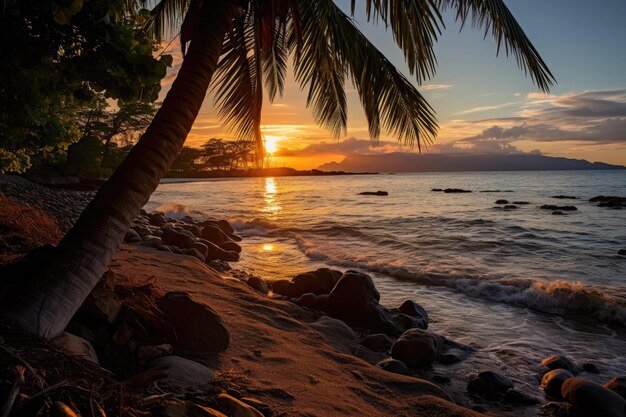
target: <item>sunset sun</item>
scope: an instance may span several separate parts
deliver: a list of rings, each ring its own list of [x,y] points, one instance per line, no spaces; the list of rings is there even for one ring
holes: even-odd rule
[[[266,135],[264,143],[265,149],[268,154],[274,154],[278,149],[278,142],[281,140],[278,137],[270,135]]]

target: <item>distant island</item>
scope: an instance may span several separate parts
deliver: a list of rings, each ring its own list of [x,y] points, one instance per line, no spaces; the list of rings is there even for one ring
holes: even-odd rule
[[[592,163],[588,161],[558,157],[552,157],[536,154],[442,154],[435,153],[429,154],[420,154],[401,152],[371,155],[361,154],[348,155],[342,162],[332,162],[321,165],[318,169],[324,171],[338,171],[363,172],[367,171],[388,172],[454,172],[477,171],[523,171],[546,170],[622,170],[626,167],[598,162]]]
[[[164,178],[218,178],[241,177],[269,177],[292,176],[322,176],[345,175],[361,175],[371,173],[366,171],[354,172],[347,172],[339,170],[320,170],[316,169],[308,170],[297,170],[293,168],[285,167],[277,168],[256,168],[240,169],[218,170],[214,170],[174,171],[169,171]]]

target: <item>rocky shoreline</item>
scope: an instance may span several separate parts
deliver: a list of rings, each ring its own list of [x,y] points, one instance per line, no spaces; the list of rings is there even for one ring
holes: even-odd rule
[[[488,415],[609,416],[626,417],[626,379],[618,376],[602,386],[579,376],[594,372],[593,364],[578,365],[562,355],[544,359],[537,378],[546,398],[532,397],[497,369],[479,369],[466,381],[426,372],[428,380],[420,379],[434,362],[452,366],[472,354],[474,348],[445,338],[428,330],[429,314],[412,299],[393,309],[379,305],[380,296],[370,276],[357,271],[338,271],[324,268],[299,274],[289,280],[269,282],[234,269],[228,264],[240,258],[240,239],[227,221],[219,219],[168,218],[163,212],[141,213],[130,229],[110,269],[77,314],[64,335],[53,342],[49,356],[56,357],[58,348],[70,354],[69,358],[54,359],[51,363],[89,370],[106,384],[122,384],[129,398],[107,388],[93,401],[73,388],[49,389],[64,380],[58,376],[42,383],[38,374],[54,374],[40,362],[41,372],[26,372],[31,382],[22,389],[14,414],[37,398],[47,398],[40,406],[45,415],[88,415],[101,407],[102,415],[116,415],[123,405],[128,415],[192,416],[391,415],[463,416]],[[0,180],[0,194],[48,212],[65,231],[89,199],[90,193],[49,190],[17,179]],[[36,359],[29,350],[45,356],[47,349],[3,331],[6,341],[0,342],[3,374],[8,381],[19,381],[20,371],[14,367]],[[229,270],[230,278],[217,272]]]

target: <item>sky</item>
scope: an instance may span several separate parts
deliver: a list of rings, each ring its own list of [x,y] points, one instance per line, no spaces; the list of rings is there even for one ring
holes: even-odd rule
[[[626,165],[626,26],[623,19],[626,14],[626,0],[504,0],[558,81],[548,94],[541,93],[517,66],[515,60],[502,53],[496,57],[496,43],[469,25],[462,30],[451,14],[444,15],[446,27],[435,48],[439,65],[435,76],[418,88],[437,112],[440,129],[435,142],[424,152],[505,153],[529,152]],[[360,107],[357,94],[350,85],[346,85],[349,106],[347,135],[338,138],[316,125],[306,104],[306,94],[292,76],[288,76],[283,96],[263,105],[262,128],[273,166],[288,166],[300,169],[311,169],[327,162],[340,161],[349,153],[414,152],[418,150],[401,146],[393,135],[383,131],[377,143],[370,140],[365,117]],[[187,145],[198,146],[211,137],[232,139],[232,135],[222,127],[210,92],[187,140]],[[363,12],[358,10],[355,19],[360,29],[404,74],[409,75],[402,54],[385,28],[368,23]],[[163,82],[162,99],[168,90],[181,62],[178,42],[174,41],[165,52],[174,55],[174,65]],[[348,12],[350,0],[334,0]]]

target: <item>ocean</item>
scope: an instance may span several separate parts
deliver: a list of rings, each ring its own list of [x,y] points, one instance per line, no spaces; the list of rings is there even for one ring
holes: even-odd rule
[[[164,180],[147,204],[146,210],[161,210],[176,218],[189,214],[197,218],[208,216],[227,219],[244,238],[241,262],[232,266],[268,280],[288,279],[296,274],[321,267],[362,270],[372,276],[381,294],[381,303],[391,308],[410,298],[424,306],[431,317],[431,330],[453,340],[477,348],[470,358],[456,365],[435,365],[435,372],[468,375],[482,369],[502,369],[529,393],[539,394],[540,359],[553,354],[564,354],[580,364],[594,363],[601,373],[585,375],[602,383],[615,376],[626,375],[626,257],[617,253],[626,247],[626,211],[600,207],[587,200],[597,195],[626,196],[626,171],[545,171],[529,172],[420,173],[416,174],[216,179],[188,181]],[[539,207],[545,204],[577,207],[560,216]],[[529,203],[516,205],[518,209],[504,210],[497,200]],[[433,188],[462,188],[472,193],[432,192]],[[367,196],[359,192],[385,190],[389,196]],[[578,199],[555,199],[556,195],[574,196]]]

